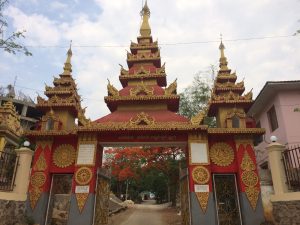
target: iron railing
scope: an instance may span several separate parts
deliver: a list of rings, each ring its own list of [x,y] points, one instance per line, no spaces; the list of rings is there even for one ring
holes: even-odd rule
[[[294,191],[300,191],[300,146],[296,146],[298,147],[292,147],[287,149],[282,153],[284,166],[287,179],[288,188]]]
[[[15,177],[18,164],[19,157],[14,153],[9,153],[2,151],[0,151],[0,190],[3,191],[12,191],[14,187]]]

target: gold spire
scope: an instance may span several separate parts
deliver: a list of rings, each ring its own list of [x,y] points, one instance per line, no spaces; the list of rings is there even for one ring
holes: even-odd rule
[[[69,49],[67,53],[67,57],[66,61],[64,65],[64,70],[63,75],[70,75],[72,71],[72,66],[71,62],[72,52],[71,48],[72,44],[72,40],[70,43],[70,45]]]
[[[149,20],[148,22],[150,15],[150,10],[147,4],[147,0],[145,2],[145,4],[140,13],[143,18],[142,24],[140,28],[140,32],[141,36],[146,37],[150,36],[151,34],[151,29],[149,24]]]
[[[219,66],[221,71],[223,71],[228,70],[227,63],[228,65],[227,58],[225,56],[224,49],[225,51],[225,47],[222,41],[222,34],[221,36],[221,42],[219,47],[221,55],[220,58],[219,62],[220,62]]]

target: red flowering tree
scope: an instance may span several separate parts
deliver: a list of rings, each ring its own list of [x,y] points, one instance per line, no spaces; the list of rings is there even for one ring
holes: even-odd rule
[[[135,189],[142,189],[136,191],[137,193],[144,188],[152,189],[157,187],[146,187],[141,184],[150,183],[155,183],[155,182],[144,181],[146,179],[156,179],[152,176],[146,176],[145,174],[154,172],[162,175],[166,178],[159,180],[167,185],[168,199],[172,201],[175,206],[179,169],[179,161],[184,160],[184,153],[180,148],[162,147],[143,148],[141,147],[127,147],[125,148],[110,148],[105,151],[105,159],[104,166],[111,168],[113,178],[116,182],[118,193],[121,193],[122,185],[123,187],[129,182],[137,187]],[[159,185],[156,182],[155,186]],[[125,180],[126,184],[123,184]]]

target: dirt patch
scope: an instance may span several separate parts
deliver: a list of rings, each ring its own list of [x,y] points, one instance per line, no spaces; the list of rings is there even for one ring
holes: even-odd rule
[[[126,221],[129,216],[134,212],[134,209],[132,208],[128,208],[126,209],[121,211],[116,214],[114,214],[109,217],[109,221],[108,225],[119,225],[120,223],[120,221]]]
[[[166,208],[165,210],[164,208],[162,212],[163,216],[164,222],[169,225],[181,225],[181,217],[178,213],[177,209],[173,208]]]

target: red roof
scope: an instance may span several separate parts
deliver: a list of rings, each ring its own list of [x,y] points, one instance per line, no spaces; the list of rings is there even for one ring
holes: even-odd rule
[[[153,87],[153,94],[156,95],[164,95],[164,89],[157,85],[144,85],[148,88],[146,89],[152,90]],[[129,96],[130,94],[130,90],[131,88],[135,88],[139,86],[133,85],[135,86],[128,86],[119,91],[120,96]]]
[[[142,111],[152,117],[157,122],[187,122],[190,121],[186,118],[173,112],[172,112],[165,110],[151,110],[147,111]],[[130,119],[140,113],[142,113],[139,111],[116,111],[94,121],[95,123],[110,122],[126,122],[130,121]]]

